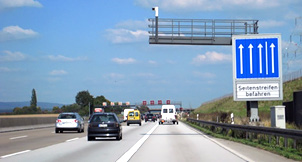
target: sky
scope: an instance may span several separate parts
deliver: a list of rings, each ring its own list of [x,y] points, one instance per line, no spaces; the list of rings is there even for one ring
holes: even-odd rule
[[[159,6],[159,18],[184,19],[254,19],[259,20],[259,33],[280,33],[282,38],[283,62],[283,75],[302,68],[301,43],[299,36],[302,32],[300,23],[302,6],[302,0],[161,0],[39,0],[0,0],[0,102],[30,101],[32,89],[36,90],[38,102],[49,102],[65,104],[75,103],[75,97],[78,92],[88,90],[94,97],[102,95],[114,102],[130,102],[131,104],[162,100],[180,101],[183,108],[197,108],[203,103],[233,93],[232,52],[232,46],[150,45],[148,41],[149,37],[148,18],[154,18],[155,14],[151,7]],[[298,26],[294,21],[298,19]]]

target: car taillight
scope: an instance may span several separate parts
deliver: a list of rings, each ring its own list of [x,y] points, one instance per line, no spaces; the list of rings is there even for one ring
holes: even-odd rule
[[[77,123],[79,121],[75,119],[74,122]]]
[[[58,119],[57,118],[56,122],[59,123],[62,121]]]

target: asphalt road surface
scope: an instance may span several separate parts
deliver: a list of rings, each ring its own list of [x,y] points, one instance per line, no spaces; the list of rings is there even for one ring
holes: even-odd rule
[[[285,158],[266,151],[247,146],[241,144],[214,138],[207,136],[180,122],[179,125],[160,125],[156,122],[143,122],[142,126],[137,125],[123,126],[123,139],[120,141],[115,140],[115,138],[100,138],[95,141],[87,141],[86,132],[82,133],[72,132],[60,133],[58,134],[54,133],[54,127],[41,129],[11,132],[0,133],[0,161],[18,162],[27,161],[104,161],[108,162],[115,161],[145,162],[164,161],[217,161],[272,161],[277,162],[292,161]]]

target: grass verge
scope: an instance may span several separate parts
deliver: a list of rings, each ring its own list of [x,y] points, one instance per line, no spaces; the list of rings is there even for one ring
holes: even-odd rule
[[[273,145],[266,142],[264,142],[260,140],[254,141],[256,140],[250,140],[238,138],[231,137],[227,135],[225,135],[218,133],[213,132],[210,130],[191,123],[183,120],[181,121],[196,129],[206,134],[214,137],[228,140],[241,143],[258,148],[269,151],[276,154],[283,156],[290,159],[302,161],[302,152],[299,152],[298,150],[290,148],[285,148],[277,145]]]

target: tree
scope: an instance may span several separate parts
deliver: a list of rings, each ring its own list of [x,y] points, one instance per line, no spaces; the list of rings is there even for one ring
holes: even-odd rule
[[[108,106],[110,103],[111,102],[102,95],[100,96],[98,96],[95,98],[94,99],[93,105],[98,106],[102,106],[103,102],[106,102]]]
[[[142,114],[150,111],[149,107],[148,107],[144,105],[143,105],[139,107],[137,107]]]
[[[88,90],[87,91],[83,91],[79,92],[78,93],[76,97],[76,103],[82,107],[83,109],[85,106],[89,106],[89,102],[91,104],[93,104],[93,96],[91,95],[90,94]]]
[[[70,105],[65,105],[61,107],[61,111],[64,112],[79,112],[81,110],[81,106],[75,103]]]
[[[54,106],[52,110],[53,113],[61,113],[62,111],[58,106]]]
[[[32,107],[37,107],[37,98],[35,89],[32,90],[32,95],[30,105]]]
[[[19,107],[17,107],[13,109],[13,113],[16,114],[23,114],[23,109]]]

